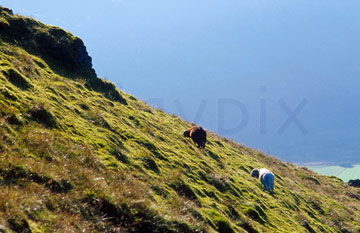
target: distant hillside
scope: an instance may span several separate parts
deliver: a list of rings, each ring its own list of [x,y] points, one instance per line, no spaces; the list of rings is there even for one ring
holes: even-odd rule
[[[347,167],[335,165],[315,165],[313,166],[306,166],[310,169],[320,174],[327,175],[333,175],[341,179],[345,182],[347,182],[352,179],[355,179],[360,178],[360,165],[354,165],[351,167]]]
[[[0,230],[7,232],[360,232],[360,189],[349,186],[337,178],[318,175],[310,170],[287,163],[209,132],[206,150],[198,149],[189,139],[182,137],[182,132],[192,126],[178,117],[153,108],[138,99],[119,90],[111,83],[97,77],[83,43],[80,39],[59,28],[43,24],[33,19],[15,15],[8,9],[0,7]],[[276,173],[275,196],[266,193],[258,180],[249,176],[251,169],[265,167]]]

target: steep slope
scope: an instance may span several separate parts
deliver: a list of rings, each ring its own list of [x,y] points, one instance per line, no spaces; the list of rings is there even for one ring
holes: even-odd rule
[[[304,168],[280,161],[209,132],[206,150],[199,149],[189,140],[183,137],[181,133],[191,125],[176,116],[151,107],[134,97],[116,89],[113,84],[97,77],[82,41],[59,28],[43,24],[33,19],[15,15],[7,8],[0,8],[0,210],[0,228],[7,232],[323,232],[360,232],[360,191],[333,177],[321,176]],[[257,167],[267,167],[276,173],[276,185],[274,197],[265,192],[259,181],[249,176],[251,169]]]

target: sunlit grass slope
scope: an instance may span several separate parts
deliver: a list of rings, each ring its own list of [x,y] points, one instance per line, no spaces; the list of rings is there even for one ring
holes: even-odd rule
[[[114,85],[97,77],[89,64],[86,51],[79,51],[79,39],[61,29],[42,24],[32,19],[14,15],[8,10],[0,7],[0,227],[3,231],[10,232],[324,232],[360,232],[360,192],[334,177],[321,176],[307,169],[283,162],[209,132],[206,150],[198,149],[190,140],[183,137],[181,133],[191,125],[178,117],[153,108],[134,97],[116,89]],[[259,181],[249,176],[250,170],[256,167],[267,167],[276,174],[275,193],[273,197],[265,192]],[[64,49],[72,55],[64,59],[51,49],[59,50]],[[47,35],[52,39],[41,38]]]

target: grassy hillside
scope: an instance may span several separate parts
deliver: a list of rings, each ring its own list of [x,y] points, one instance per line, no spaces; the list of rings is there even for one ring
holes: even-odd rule
[[[14,15],[8,9],[0,8],[0,193],[0,229],[6,232],[360,232],[360,191],[333,177],[321,176],[307,169],[283,162],[209,132],[206,150],[198,149],[190,140],[183,137],[181,133],[191,125],[176,116],[153,108],[138,99],[119,90],[110,82],[97,78],[85,47],[80,39],[58,28],[45,25],[32,19]],[[276,174],[275,196],[266,193],[258,180],[249,176],[250,170],[256,167],[267,167]]]

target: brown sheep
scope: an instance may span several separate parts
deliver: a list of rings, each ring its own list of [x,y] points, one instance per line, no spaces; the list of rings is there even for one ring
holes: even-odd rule
[[[198,126],[193,126],[193,127],[185,131],[184,130],[183,136],[186,137],[190,137],[193,141],[195,145],[196,143],[199,148],[205,148],[206,138],[206,132],[202,127]]]

